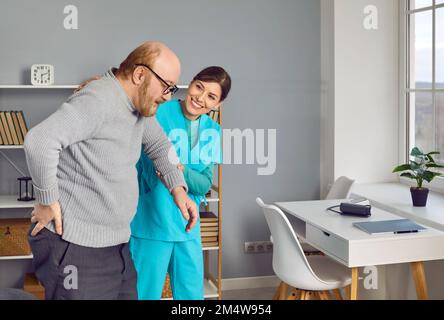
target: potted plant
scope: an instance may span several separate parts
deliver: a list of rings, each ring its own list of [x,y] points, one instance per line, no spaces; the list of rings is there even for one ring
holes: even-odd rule
[[[429,190],[423,186],[424,181],[431,182],[436,176],[442,176],[441,173],[430,171],[431,168],[444,168],[444,166],[436,163],[432,156],[440,154],[440,153],[436,151],[425,154],[417,147],[412,149],[410,156],[415,160],[410,160],[408,164],[398,165],[393,171],[393,173],[403,172],[400,177],[406,177],[416,181],[416,187],[412,187],[410,188],[413,204],[416,207],[424,207],[426,206]]]

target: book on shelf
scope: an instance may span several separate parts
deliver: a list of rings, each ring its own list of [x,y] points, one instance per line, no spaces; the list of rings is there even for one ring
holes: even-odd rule
[[[16,112],[19,124],[23,137],[26,137],[26,135],[28,132],[29,131],[24,117],[23,111],[18,111]]]
[[[16,112],[12,111],[11,110],[11,115],[18,140],[20,145],[23,145],[24,143],[24,138],[21,132],[21,131],[18,120]]]
[[[217,242],[205,242],[207,243],[202,243],[202,246],[203,248],[208,247],[218,247],[219,243]]]
[[[14,125],[11,114],[11,112],[7,111],[9,112],[5,112],[5,115],[8,123],[9,129],[10,130],[14,146],[15,145],[19,145],[19,141]]]
[[[201,231],[201,236],[203,237],[207,237],[218,236],[218,232],[217,231],[213,232]]]
[[[200,221],[203,222],[217,222],[218,220],[218,218],[213,212],[203,211],[201,212],[200,213]]]
[[[218,240],[218,238],[216,237],[202,237],[202,243],[213,242],[219,241]]]
[[[201,231],[207,231],[211,232],[218,231],[218,227],[202,227],[201,225]]]
[[[2,143],[1,144],[7,145],[8,143],[5,130],[4,129],[3,124],[1,118],[0,119],[0,138],[2,139]]]
[[[4,143],[6,145],[12,145],[13,143],[12,137],[10,132],[7,120],[4,111],[0,111],[0,120],[6,136],[6,139]]]
[[[202,222],[201,220],[201,228],[212,227],[218,227],[218,223],[217,221],[215,222]]]
[[[0,111],[0,144],[5,145],[23,145],[25,137],[28,131],[29,131],[25,121],[24,116],[22,111]]]

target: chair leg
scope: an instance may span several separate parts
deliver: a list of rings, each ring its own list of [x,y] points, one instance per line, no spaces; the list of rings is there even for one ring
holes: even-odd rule
[[[301,290],[296,289],[292,289],[294,290],[291,290],[290,294],[287,298],[287,300],[298,300],[299,298],[299,291]]]
[[[280,283],[274,295],[272,300],[279,300],[280,296],[281,287],[283,282],[280,282]]]
[[[343,300],[341,293],[339,289],[334,289],[333,292],[336,300]]]
[[[320,300],[330,300],[328,292],[324,291],[320,291],[319,293],[318,291],[318,294],[320,298]]]
[[[288,284],[282,281],[280,286],[279,289],[279,296],[278,300],[285,300],[287,298],[288,294]]]
[[[350,286],[345,287],[345,291],[346,299],[349,300],[351,299],[351,285],[348,285]]]
[[[322,300],[321,293],[323,292],[321,292],[316,291],[312,293],[314,299],[312,300]]]
[[[317,291],[307,291],[306,293],[305,300],[319,300],[319,295]]]

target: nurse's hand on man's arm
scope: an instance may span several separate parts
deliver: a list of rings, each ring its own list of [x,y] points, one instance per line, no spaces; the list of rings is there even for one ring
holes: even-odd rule
[[[100,76],[94,76],[94,77],[84,81],[76,88],[74,92],[76,93],[77,92],[84,88],[84,87],[92,81],[97,80],[101,79],[100,78]]]
[[[36,224],[34,228],[31,233],[31,236],[35,236],[50,222],[54,221],[57,234],[62,235],[63,230],[62,229],[62,219],[61,208],[58,201],[50,205],[36,204],[32,213],[31,222]]]
[[[183,216],[188,222],[186,228],[186,232],[189,232],[195,225],[197,221],[198,217],[198,212],[195,203],[190,199],[185,190],[182,186],[172,189],[171,193],[177,206],[180,210]]]

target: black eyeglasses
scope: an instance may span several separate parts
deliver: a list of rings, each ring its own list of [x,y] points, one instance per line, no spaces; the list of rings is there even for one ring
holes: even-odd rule
[[[163,92],[164,95],[167,94],[171,93],[172,95],[176,93],[179,89],[176,85],[172,85],[167,82],[161,77],[153,70],[147,65],[143,64],[135,64],[135,66],[141,66],[145,67],[151,71],[156,77],[156,78],[166,86],[166,88]]]

